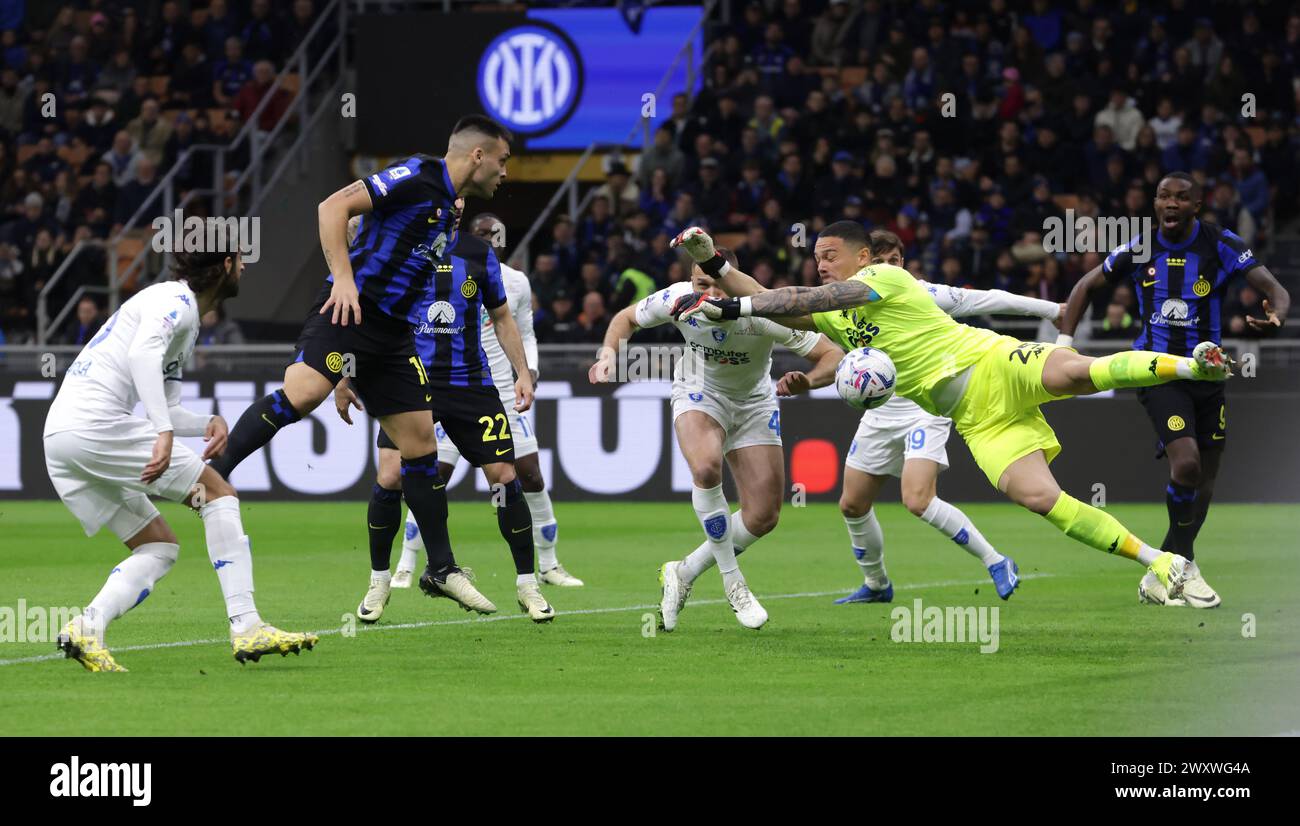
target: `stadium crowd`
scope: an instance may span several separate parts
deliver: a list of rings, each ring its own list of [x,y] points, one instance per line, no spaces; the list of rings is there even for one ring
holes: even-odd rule
[[[675,94],[647,152],[608,159],[606,177],[583,215],[558,217],[534,249],[530,271],[541,341],[598,343],[614,311],[687,273],[668,243],[680,229],[699,223],[736,251],[741,267],[769,286],[818,283],[811,251],[819,227],[843,217],[893,231],[905,242],[909,269],[932,281],[1017,292],[1057,301],[1103,256],[1044,251],[1043,227],[1049,217],[1149,216],[1156,182],[1169,171],[1187,170],[1204,183],[1204,218],[1223,224],[1254,245],[1297,217],[1300,77],[1300,9],[1283,2],[1050,0],[758,0],[733,4],[733,22],[710,27],[702,88],[695,97]],[[135,213],[187,146],[230,140],[263,98],[276,71],[314,23],[314,0],[134,0],[79,0],[65,4],[0,0],[0,340],[25,341],[33,336],[36,296],[79,239],[108,237]],[[1133,291],[1121,286],[1095,306],[1095,335],[1131,338],[1139,325]],[[105,254],[91,251],[57,287],[50,306],[57,309],[83,284],[104,283]],[[1259,295],[1243,286],[1231,300],[1230,334],[1250,335],[1241,318],[1258,310]],[[58,336],[75,344],[100,314],[93,299],[78,307]],[[212,171],[199,159],[177,174],[183,188],[210,185]],[[287,111],[289,94],[279,89],[258,126],[269,130]],[[213,319],[210,327],[231,332],[230,320]]]
[[[172,0],[77,0],[65,3],[24,0],[0,0],[0,342],[19,343],[34,336],[36,298],[79,240],[110,237],[140,210],[160,179],[173,168],[186,148],[196,144],[230,142],[267,94],[274,77],[315,22],[315,0],[210,0],[185,4]],[[90,248],[51,291],[50,312],[57,313],[82,285],[105,283],[106,251]],[[103,295],[82,300],[54,338],[75,345],[99,325]],[[176,174],[181,191],[212,186],[213,171],[206,155],[199,155]],[[281,87],[259,115],[258,129],[269,130],[286,115],[291,95]],[[163,209],[160,197],[142,212],[136,224],[144,226]],[[211,319],[207,328],[230,338],[229,319]],[[227,176],[240,166],[237,154]]]
[[[818,228],[843,217],[893,231],[905,241],[909,269],[928,280],[1064,300],[1074,282],[1105,256],[1043,251],[1044,222],[1051,217],[1150,216],[1156,183],[1169,171],[1186,170],[1204,184],[1204,219],[1219,222],[1255,245],[1297,215],[1300,10],[1282,3],[1106,2],[1101,0],[968,2],[857,0],[755,2],[739,5],[738,20],[711,33],[703,90],[693,99],[678,93],[650,148],[638,158],[614,158],[585,215],[557,219],[531,268],[542,341],[599,342],[611,313],[655,288],[687,276],[667,244],[681,228],[699,223],[734,248],[742,267],[767,286],[819,284],[811,252]],[[1122,286],[1098,301],[1093,335],[1130,339],[1140,326],[1133,290]],[[1243,285],[1231,299],[1230,335],[1250,335],[1243,315],[1259,312],[1259,295]]]

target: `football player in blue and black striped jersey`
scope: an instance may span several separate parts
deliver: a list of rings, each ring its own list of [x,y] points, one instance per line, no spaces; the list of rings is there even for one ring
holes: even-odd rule
[[[1259,333],[1273,333],[1282,326],[1289,308],[1289,295],[1241,238],[1223,227],[1197,219],[1202,203],[1201,187],[1190,175],[1177,171],[1159,181],[1154,204],[1158,230],[1149,239],[1138,238],[1113,250],[1100,267],[1085,275],[1073,289],[1061,326],[1064,343],[1072,343],[1071,336],[1089,303],[1090,293],[1106,284],[1131,283],[1138,298],[1142,327],[1133,349],[1189,356],[1199,341],[1221,342],[1223,323],[1222,307],[1227,294],[1242,278],[1266,296],[1264,319],[1247,318],[1247,323]],[[1205,521],[1226,440],[1226,406],[1223,383],[1177,381],[1137,391],[1160,441],[1157,456],[1168,455],[1171,475],[1166,491],[1169,528],[1161,548],[1194,560],[1194,540]],[[1185,588],[1183,600],[1168,600],[1158,584],[1145,578],[1139,592],[1142,601],[1177,605],[1196,598],[1199,588]],[[1146,248],[1147,256],[1136,256],[1134,250]]]
[[[281,429],[315,410],[342,378],[348,377],[370,415],[375,416],[402,453],[402,491],[424,535],[430,571],[439,590],[468,609],[484,611],[491,605],[456,566],[446,531],[447,501],[437,470],[437,446],[424,366],[416,352],[413,328],[439,267],[450,264],[451,251],[458,246],[460,209],[465,197],[491,198],[505,177],[512,137],[509,131],[485,116],[463,117],[453,129],[444,158],[415,154],[333,193],[318,206],[320,239],[329,274],[298,339],[296,358],[286,369],[283,388],[249,406],[231,432],[226,454],[212,464],[224,478],[249,454],[265,445]],[[346,238],[350,217],[364,215],[356,242],[350,250]],[[485,244],[464,253],[486,259]]]

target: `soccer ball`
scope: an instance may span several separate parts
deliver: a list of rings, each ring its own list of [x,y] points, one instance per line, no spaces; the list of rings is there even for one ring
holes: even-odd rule
[[[882,405],[892,397],[896,376],[895,366],[882,350],[864,347],[848,352],[836,369],[835,385],[840,398],[851,407],[861,410],[873,409]]]

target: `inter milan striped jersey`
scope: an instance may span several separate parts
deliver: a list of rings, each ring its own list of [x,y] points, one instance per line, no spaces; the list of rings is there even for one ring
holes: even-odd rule
[[[1144,328],[1132,346],[1137,349],[1189,356],[1200,341],[1220,342],[1222,331],[1222,306],[1230,281],[1261,265],[1241,238],[1218,225],[1196,220],[1188,239],[1180,244],[1170,244],[1160,231],[1150,245],[1149,261],[1134,263],[1132,247],[1138,245],[1138,239],[1113,250],[1103,263],[1104,277],[1112,284],[1131,278]]]
[[[450,250],[446,261],[435,265],[432,283],[416,306],[418,319],[412,322],[416,348],[432,383],[453,386],[493,386],[492,372],[481,344],[482,316],[481,307],[493,309],[505,303],[507,298],[498,260],[491,247],[481,239],[463,233]]]
[[[419,153],[400,161],[377,173],[362,179],[370,195],[373,209],[363,217],[349,255],[358,292],[376,304],[384,313],[416,323],[415,309],[428,289],[435,267],[447,263],[448,250],[456,243],[458,215],[454,205],[456,193],[442,160]]]

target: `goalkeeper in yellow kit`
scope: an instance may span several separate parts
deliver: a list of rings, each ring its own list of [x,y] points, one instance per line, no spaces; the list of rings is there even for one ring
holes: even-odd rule
[[[1109,514],[1063,493],[1047,466],[1061,447],[1039,408],[1045,402],[1112,389],[1149,386],[1182,379],[1223,381],[1232,373],[1219,345],[1203,341],[1190,357],[1132,350],[1094,359],[1054,344],[1028,342],[958,323],[937,307],[932,298],[905,269],[885,264],[866,267],[846,281],[815,287],[792,287],[768,290],[715,254],[711,238],[700,228],[689,228],[675,239],[732,299],[710,299],[700,293],[683,296],[672,310],[677,318],[699,313],[713,320],[751,316],[768,317],[788,327],[818,330],[847,350],[871,345],[888,353],[897,370],[895,392],[935,415],[950,417],[989,481],[1016,503],[1042,516],[1070,537],[1099,550],[1116,553],[1150,567],[1171,599],[1182,598],[1195,607],[1215,607],[1220,598],[1185,558],[1145,544]]]

